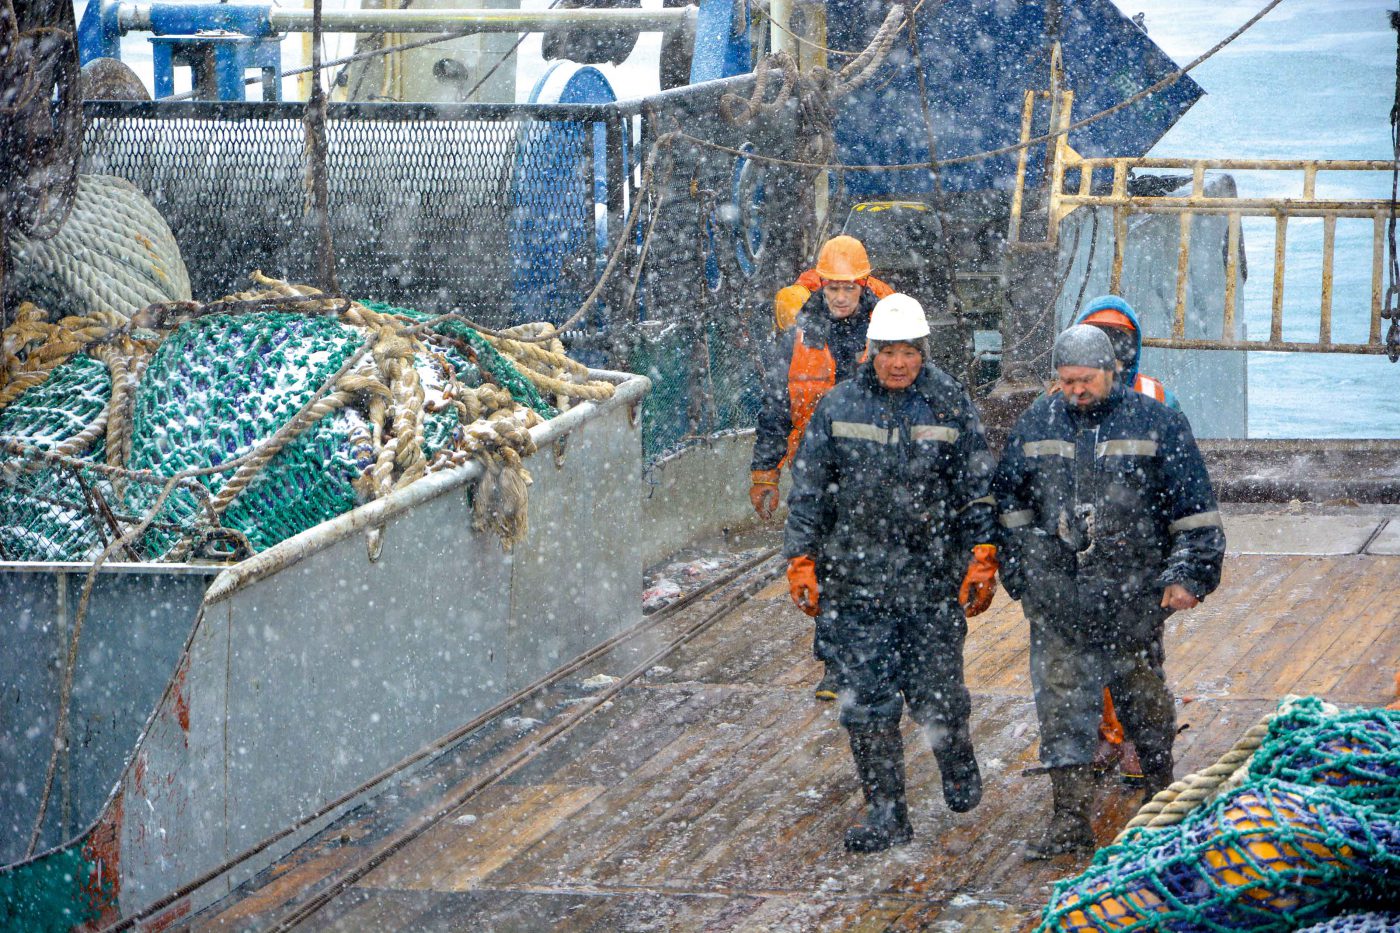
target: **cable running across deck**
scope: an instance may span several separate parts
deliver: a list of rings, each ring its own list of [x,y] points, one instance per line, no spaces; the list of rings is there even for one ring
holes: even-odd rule
[[[325,890],[286,916],[272,929],[278,933],[293,929],[310,918],[426,832],[450,816],[479,792],[518,772],[550,747],[551,742],[570,733],[614,697],[674,651],[700,635],[781,574],[784,565],[781,561],[770,563],[777,549],[746,573],[735,577],[736,582],[744,577],[751,577],[708,613],[640,662],[617,681],[595,695],[593,701],[550,728],[496,768],[470,783],[394,839],[341,875]]]
[[[137,913],[103,929],[103,933],[121,933],[152,917],[301,829],[323,818],[415,765],[451,747],[512,708],[521,704],[628,640],[647,633],[703,598],[737,581],[777,555],[777,548],[770,548],[664,607],[645,613],[642,622],[602,642],[496,704],[456,729],[368,779],[359,786],[236,855],[155,901]]]

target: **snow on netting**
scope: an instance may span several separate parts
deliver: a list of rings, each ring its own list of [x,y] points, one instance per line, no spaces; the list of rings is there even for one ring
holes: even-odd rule
[[[1347,915],[1330,919],[1299,930],[1296,933],[1400,933],[1400,913],[1390,912],[1367,912]]]
[[[283,310],[200,313],[189,310],[164,332],[140,337],[122,321],[106,329],[86,318],[49,323],[30,305],[20,331],[5,333],[6,347],[18,347],[0,385],[0,442],[8,446],[0,484],[0,560],[89,560],[145,517],[150,523],[115,559],[183,559],[212,540],[239,553],[257,552],[431,472],[479,456],[494,457],[498,468],[520,470],[520,456],[534,449],[526,428],[557,412],[543,392],[605,398],[612,386],[588,381],[585,369],[562,355],[562,346],[522,342],[532,324],[489,339],[456,319],[428,323],[430,315],[389,306],[313,299]],[[369,349],[319,402],[312,397],[367,344]],[[307,298],[270,279],[270,300]],[[189,472],[157,508],[165,478]],[[236,469],[229,464],[256,451],[254,462]]]
[[[1328,716],[1319,701],[1307,697],[1277,716],[1251,764],[1247,783],[1195,808],[1180,825],[1132,830],[1117,843],[1099,851],[1088,869],[1076,878],[1058,882],[1037,931],[1182,931],[1186,933],[1241,931],[1291,931],[1331,918],[1342,910],[1394,903],[1400,895],[1400,797],[1396,794],[1400,764],[1400,712],[1362,708]],[[1392,929],[1386,926],[1341,927],[1337,930]]]

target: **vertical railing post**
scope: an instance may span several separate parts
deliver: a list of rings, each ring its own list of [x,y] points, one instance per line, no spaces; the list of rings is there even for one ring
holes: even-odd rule
[[[1270,343],[1278,343],[1282,341],[1283,304],[1285,284],[1286,248],[1288,221],[1288,215],[1280,212],[1276,217],[1276,225],[1274,259],[1274,271],[1271,312]]]
[[[1228,216],[1226,274],[1224,305],[1222,321],[1222,340],[1229,341],[1234,339],[1234,326],[1236,313],[1241,229],[1241,214],[1237,211],[1231,211]]]
[[[1190,239],[1193,217],[1190,212],[1182,212],[1179,216],[1179,237],[1172,335],[1176,338],[1185,337],[1186,299],[1190,260]]]
[[[1372,275],[1372,294],[1368,343],[1379,346],[1381,342],[1381,330],[1382,296],[1386,287],[1384,265],[1386,230],[1386,215],[1378,211],[1374,217],[1373,230]]]
[[[1319,334],[1319,343],[1325,347],[1331,344],[1331,322],[1335,243],[1336,219],[1335,214],[1328,214],[1324,216],[1323,233],[1323,242],[1321,300],[1321,310]]]

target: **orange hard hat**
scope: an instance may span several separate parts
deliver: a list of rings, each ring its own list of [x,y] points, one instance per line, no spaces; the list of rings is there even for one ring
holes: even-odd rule
[[[776,293],[774,304],[777,330],[781,331],[792,325],[798,313],[812,293],[802,285],[790,285],[781,289]]]
[[[1111,308],[1105,308],[1093,312],[1083,319],[1080,323],[1092,325],[1098,325],[1115,328],[1135,333],[1137,329],[1129,317],[1122,312]]]
[[[871,274],[872,269],[866,250],[860,241],[848,235],[839,235],[829,240],[822,248],[819,254],[815,270],[823,280],[851,282],[863,279]]]

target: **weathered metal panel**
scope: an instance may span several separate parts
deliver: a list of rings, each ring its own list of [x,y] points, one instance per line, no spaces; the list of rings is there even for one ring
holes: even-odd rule
[[[533,476],[530,535],[514,554],[504,553],[497,537],[472,532],[468,487],[480,470],[474,466],[427,478],[393,496],[305,532],[233,568],[211,587],[189,653],[138,748],[136,763],[122,788],[121,910],[125,916],[323,807],[554,667],[640,619],[640,508],[635,491],[641,465],[640,432],[632,413],[649,383],[632,377],[611,402],[582,406],[533,431],[542,449],[525,462]],[[314,830],[311,824],[207,887],[177,909],[199,908]],[[381,521],[387,522],[378,559],[371,561],[363,532]],[[565,437],[563,462],[556,461],[553,440]]]
[[[641,447],[634,443],[641,430],[631,424],[626,409],[618,409],[542,451],[531,460],[530,536],[514,556],[511,577],[509,682],[519,685],[533,680],[639,619],[642,583],[641,510],[636,491],[641,475]]]
[[[218,568],[145,566],[114,564],[105,566],[95,582],[79,644],[69,720],[69,748],[59,760],[37,852],[63,842],[95,820],[179,657],[204,590]],[[87,569],[86,565],[3,562],[0,571],[0,685],[0,795],[0,865],[22,858],[37,816],[51,750],[68,645]]]

